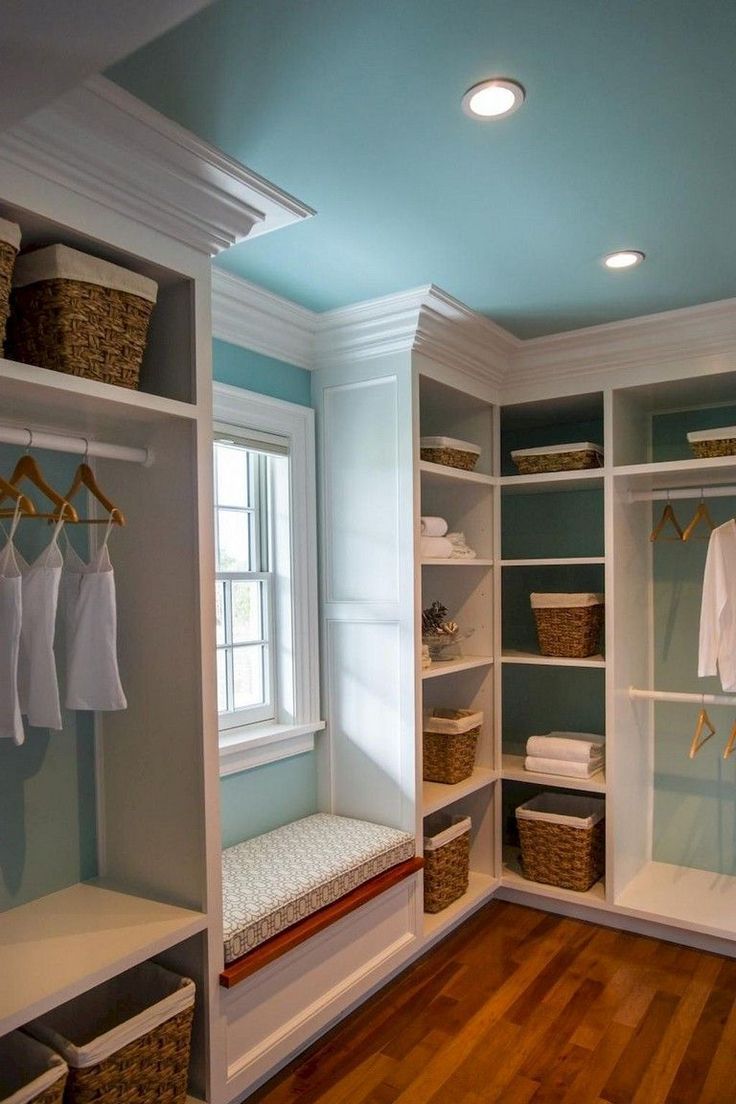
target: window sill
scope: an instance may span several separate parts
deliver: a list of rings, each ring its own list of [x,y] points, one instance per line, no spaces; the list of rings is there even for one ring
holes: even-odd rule
[[[266,764],[314,750],[314,734],[325,728],[325,721],[314,721],[303,724],[281,724],[269,722],[232,729],[219,736],[220,777],[245,771]]]

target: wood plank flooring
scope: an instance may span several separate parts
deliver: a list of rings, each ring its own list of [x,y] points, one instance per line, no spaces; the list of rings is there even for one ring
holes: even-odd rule
[[[253,1104],[637,1104],[736,1104],[736,961],[504,902],[492,902],[310,1049],[250,1099]]]

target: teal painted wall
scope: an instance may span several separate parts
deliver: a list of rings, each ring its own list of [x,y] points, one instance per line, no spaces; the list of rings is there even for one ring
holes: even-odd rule
[[[213,340],[213,374],[216,381],[306,406],[311,405],[310,386],[310,371],[220,340]]]
[[[722,761],[722,749],[736,717],[736,711],[720,708],[709,711],[718,732],[691,761],[687,756],[699,708],[663,704],[656,707],[654,824],[653,852],[655,860],[736,875],[736,760]],[[718,678],[701,679],[697,677],[699,619],[707,540],[686,543],[657,543],[653,549],[655,670],[653,679],[657,688],[689,692],[722,692]],[[685,434],[690,430],[736,424],[736,407],[662,415],[653,419],[653,459],[666,460],[691,456]],[[717,525],[736,515],[736,498],[708,499],[708,507]],[[672,503],[683,528],[697,508],[697,499]],[[663,505],[655,503],[652,522],[658,520]],[[707,536],[705,528],[698,535]]]
[[[251,770],[228,776],[221,781],[221,814],[223,846],[228,846],[268,831],[290,821],[317,811],[317,774],[315,753],[306,753]],[[213,346],[213,374],[217,381],[303,405],[310,405],[310,373],[298,367],[215,339]]]
[[[24,745],[17,747],[7,740],[0,741],[0,910],[5,910],[96,875],[96,820],[94,774],[93,714],[63,711],[63,730],[58,733],[28,727]],[[78,461],[75,457],[37,451],[36,456],[49,482],[62,490],[70,484]],[[16,538],[17,546],[26,559],[34,559],[51,537],[50,529],[43,521],[21,521]],[[3,446],[0,450],[0,471],[11,472],[20,450]],[[86,534],[81,528],[70,528],[70,538],[83,558],[86,554]],[[57,646],[59,678],[63,697],[63,650]],[[29,490],[40,506],[42,501]]]

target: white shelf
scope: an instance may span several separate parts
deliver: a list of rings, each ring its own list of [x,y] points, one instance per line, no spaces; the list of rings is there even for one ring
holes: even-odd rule
[[[481,567],[485,568],[494,566],[494,560],[479,557],[474,559],[444,558],[425,558],[420,561],[421,566],[438,566],[467,568],[474,567]]]
[[[469,886],[465,894],[439,913],[430,914],[424,913],[424,934],[426,940],[439,938],[452,927],[458,924],[472,912],[488,900],[499,886],[499,880],[488,875],[471,871],[469,877]]]
[[[696,487],[736,481],[736,456],[727,456],[714,458],[673,461],[614,467],[613,472],[617,479],[625,480],[629,490],[645,490],[670,489],[677,487]]]
[[[487,767],[476,767],[470,777],[457,784],[451,785],[434,782],[424,781],[422,787],[423,815],[426,816],[442,809],[471,793],[492,785],[499,777],[499,773]]]
[[[650,862],[644,866],[621,893],[616,903],[617,907],[655,921],[678,925],[689,930],[696,930],[719,937],[733,938],[736,933],[736,877],[692,868],[657,862]]]
[[[574,658],[545,656],[533,653],[509,649],[505,649],[502,654],[502,664],[520,664],[567,667],[605,668],[605,658],[599,654],[585,658]]]
[[[424,461],[419,461],[419,469],[421,474],[431,480],[454,483],[465,483],[492,486],[497,482],[493,476],[473,471],[467,471]]]
[[[521,871],[519,849],[511,847],[504,847],[504,863],[501,881],[502,887],[512,889],[541,898],[574,903],[600,909],[612,910],[606,899],[604,880],[596,882],[587,892],[580,892],[532,881],[524,877]]]
[[[430,667],[421,671],[422,680],[442,676],[471,669],[493,665],[493,658],[489,656],[466,656],[447,661],[433,661]]]
[[[504,476],[500,478],[499,483],[502,489],[510,493],[519,493],[558,492],[591,489],[603,484],[604,472],[602,468],[571,471],[566,471],[528,475]]]
[[[205,929],[208,921],[201,913],[120,892],[101,883],[90,882],[78,884],[0,914],[0,1036],[79,994]]]
[[[598,557],[574,557],[552,558],[506,559],[500,560],[500,567],[506,567],[570,566],[589,565],[605,565],[605,556]]]
[[[606,785],[605,770],[598,771],[591,779],[579,779],[562,776],[545,774],[526,770],[524,766],[524,756],[508,754],[502,754],[502,777],[506,779],[584,792],[599,793],[606,793]]]

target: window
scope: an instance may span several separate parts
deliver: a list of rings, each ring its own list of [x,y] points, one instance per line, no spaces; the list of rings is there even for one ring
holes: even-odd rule
[[[309,750],[314,746],[314,733],[324,727],[319,718],[317,613],[316,512],[313,411],[226,385],[214,384],[214,501],[217,685],[221,774],[232,773]]]

